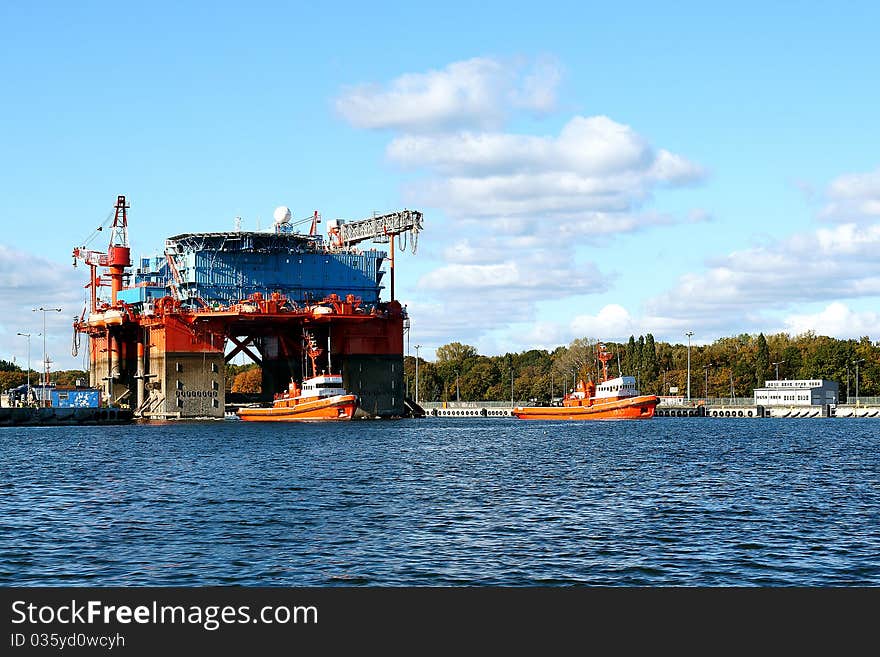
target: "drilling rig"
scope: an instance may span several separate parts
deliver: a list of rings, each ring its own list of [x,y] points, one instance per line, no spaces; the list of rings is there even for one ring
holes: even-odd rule
[[[275,230],[186,233],[167,238],[162,256],[140,259],[133,273],[127,230],[129,206],[124,195],[117,197],[107,252],[94,251],[82,246],[73,249],[74,267],[80,259],[89,266],[90,308],[74,325],[74,330],[89,335],[91,385],[101,386],[110,402],[129,405],[143,418],[180,418],[223,417],[226,404],[226,366],[237,354],[245,354],[262,369],[262,399],[266,401],[303,374],[305,357],[322,359],[319,365],[341,367],[345,387],[360,397],[362,416],[395,417],[405,414],[403,375],[403,330],[406,314],[394,294],[394,241],[410,238],[413,254],[423,225],[422,213],[414,210],[399,211],[350,222],[331,220],[328,243],[315,231],[321,218],[315,210],[307,236],[293,231],[288,208],[277,208]],[[389,301],[380,300],[385,252],[356,246],[368,241],[391,244],[391,288]],[[308,353],[301,340],[304,330],[327,347],[324,354]],[[101,286],[110,286],[110,301],[102,301],[97,292]],[[98,268],[107,268],[106,282]]]

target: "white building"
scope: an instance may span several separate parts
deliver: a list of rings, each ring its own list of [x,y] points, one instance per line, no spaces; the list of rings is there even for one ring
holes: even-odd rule
[[[838,404],[838,382],[823,380],[770,380],[765,382],[765,387],[754,389],[754,397],[755,405],[766,406],[804,406],[834,404]]]

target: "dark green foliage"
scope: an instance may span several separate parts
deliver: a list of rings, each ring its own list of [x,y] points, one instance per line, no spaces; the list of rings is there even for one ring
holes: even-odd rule
[[[763,386],[766,379],[767,372],[770,365],[769,347],[763,333],[759,333],[757,341],[757,352],[755,362],[755,382],[757,387]]]

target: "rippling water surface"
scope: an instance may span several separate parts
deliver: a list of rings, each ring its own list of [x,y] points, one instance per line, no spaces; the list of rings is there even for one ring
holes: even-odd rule
[[[11,585],[455,585],[702,585],[819,586],[880,585],[880,420],[714,420],[683,418],[630,422],[534,422],[476,418],[362,422],[281,426],[224,422],[109,427],[0,429],[0,584]]]

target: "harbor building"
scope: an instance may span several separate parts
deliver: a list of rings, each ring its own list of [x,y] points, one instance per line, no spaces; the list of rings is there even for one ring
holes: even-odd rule
[[[814,406],[837,405],[839,397],[839,393],[838,382],[821,379],[800,380],[770,380],[766,381],[764,387],[754,389],[754,402],[756,406]]]

